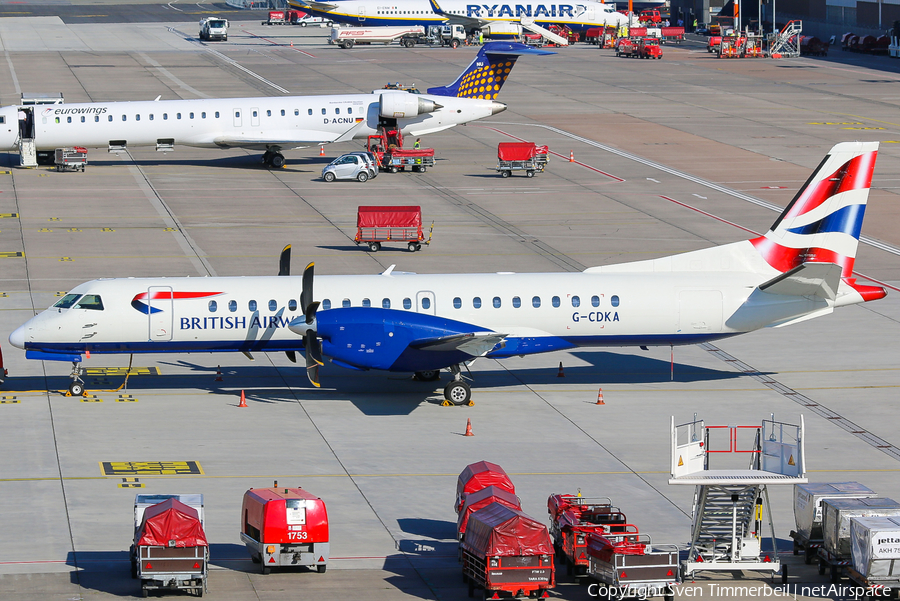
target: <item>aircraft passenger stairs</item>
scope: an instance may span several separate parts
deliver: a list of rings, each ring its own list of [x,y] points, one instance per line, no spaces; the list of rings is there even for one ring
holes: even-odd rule
[[[804,423],[801,415],[799,426],[765,419],[760,426],[709,426],[695,417],[694,421],[676,426],[673,417],[671,423],[671,484],[695,486],[690,547],[687,558],[682,565],[683,577],[699,571],[721,571],[748,570],[774,573],[780,571],[783,584],[787,578],[787,567],[780,564],[766,484],[806,484],[803,435]],[[749,461],[748,469],[709,469],[710,454],[715,454],[734,463],[743,454]],[[768,549],[763,549],[764,533],[769,542]]]
[[[769,34],[769,57],[779,53],[784,58],[800,57],[800,39],[802,31],[802,21],[798,20],[793,20],[788,22],[778,34]]]
[[[568,39],[553,32],[535,23],[533,19],[529,18],[521,18],[520,21],[522,28],[542,36],[542,37],[559,46],[568,46],[569,44]]]

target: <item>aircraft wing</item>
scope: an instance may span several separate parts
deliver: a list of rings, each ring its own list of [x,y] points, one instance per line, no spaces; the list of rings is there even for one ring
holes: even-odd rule
[[[316,11],[323,12],[328,12],[338,7],[338,5],[324,2],[320,2],[313,0],[292,0],[293,4],[296,4],[304,8],[309,8]]]
[[[469,333],[452,335],[441,337],[417,340],[410,343],[410,347],[425,351],[459,351],[474,357],[483,356],[495,348],[498,343],[504,343],[507,334],[491,332],[471,332]]]

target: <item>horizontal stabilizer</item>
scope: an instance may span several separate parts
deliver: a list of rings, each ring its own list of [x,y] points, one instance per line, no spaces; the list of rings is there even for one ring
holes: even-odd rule
[[[411,342],[410,347],[427,351],[459,351],[474,357],[479,357],[488,353],[499,343],[503,343],[507,335],[493,332],[475,332],[420,340]]]
[[[309,8],[315,10],[315,11],[326,12],[333,10],[339,5],[331,3],[319,2],[312,0],[306,0],[296,1],[294,2],[304,8]]]
[[[834,263],[816,263],[806,262],[760,285],[759,289],[765,293],[793,296],[811,297],[815,296],[829,301],[834,301],[837,295],[837,290],[840,283],[842,267]]]

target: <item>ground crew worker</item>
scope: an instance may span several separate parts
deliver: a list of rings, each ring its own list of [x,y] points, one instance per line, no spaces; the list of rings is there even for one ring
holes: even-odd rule
[[[414,145],[414,149],[418,150],[419,148],[420,150],[420,138],[417,138]]]
[[[479,30],[479,45],[483,45],[483,35],[484,35],[482,30]]]

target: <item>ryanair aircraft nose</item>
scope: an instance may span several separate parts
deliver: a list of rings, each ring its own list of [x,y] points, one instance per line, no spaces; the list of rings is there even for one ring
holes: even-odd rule
[[[491,114],[494,115],[504,111],[507,109],[507,105],[499,102],[493,101],[490,106],[491,110]]]

